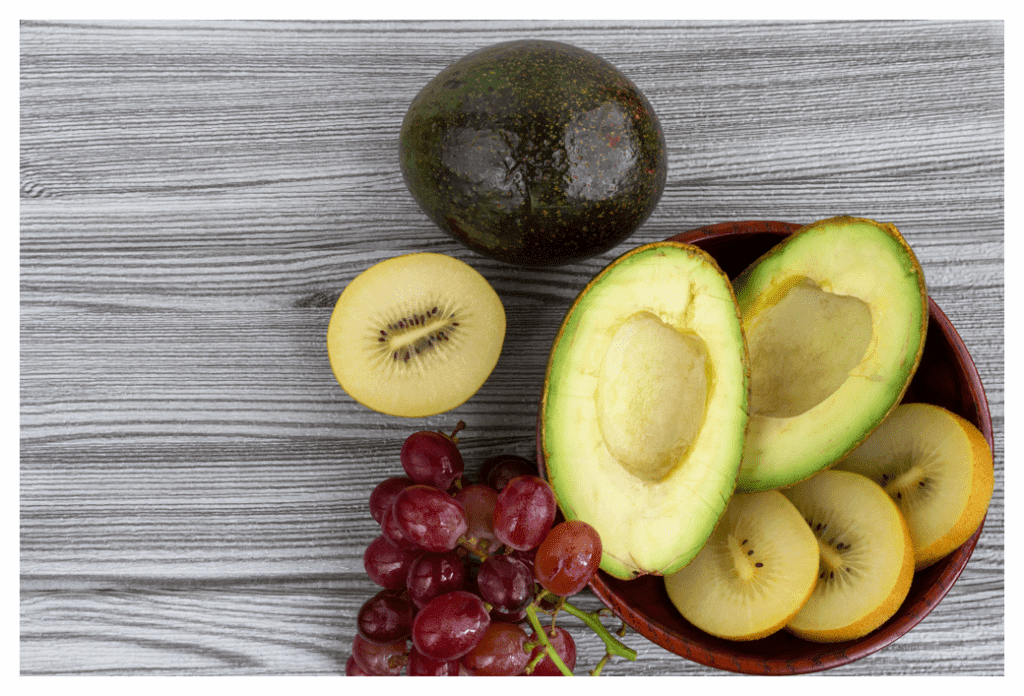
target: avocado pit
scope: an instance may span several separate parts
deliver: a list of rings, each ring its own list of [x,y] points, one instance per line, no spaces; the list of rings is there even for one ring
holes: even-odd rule
[[[599,425],[605,445],[618,463],[635,476],[648,481],[660,481],[680,463],[696,438],[704,418],[708,387],[706,346],[699,337],[681,332],[667,324],[651,312],[642,311],[629,316],[615,331],[602,361],[596,402]]]

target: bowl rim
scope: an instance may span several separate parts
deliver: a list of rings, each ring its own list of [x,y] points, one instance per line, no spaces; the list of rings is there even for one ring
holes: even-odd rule
[[[899,639],[924,619],[950,590],[965,568],[984,527],[984,519],[970,538],[947,557],[945,566],[920,597],[904,607],[880,628],[859,639],[835,644],[807,643],[818,648],[818,657],[772,659],[758,656],[725,655],[696,643],[653,618],[645,616],[620,595],[615,585],[630,582],[616,579],[600,570],[588,586],[600,601],[635,631],[666,650],[703,665],[727,671],[748,674],[791,675],[822,671],[848,664],[878,651]],[[977,407],[980,430],[994,452],[992,423],[986,394],[975,364],[957,330],[930,296],[928,302],[930,322],[937,325],[964,368],[973,401]],[[805,225],[795,223],[752,220],[712,224],[674,235],[667,240],[690,244],[709,238],[742,234],[775,234],[782,240]],[[543,476],[543,453],[538,415],[536,443],[538,462]],[[723,641],[741,648],[744,643]]]

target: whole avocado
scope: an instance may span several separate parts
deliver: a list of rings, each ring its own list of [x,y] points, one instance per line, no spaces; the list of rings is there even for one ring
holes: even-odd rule
[[[588,51],[564,43],[542,40],[520,40],[496,44],[471,53],[439,73],[414,99],[402,124],[399,152],[404,181],[421,208],[442,229],[479,254],[521,266],[560,266],[604,252],[630,236],[650,215],[664,190],[667,171],[664,136],[652,106],[635,85],[610,63]]]

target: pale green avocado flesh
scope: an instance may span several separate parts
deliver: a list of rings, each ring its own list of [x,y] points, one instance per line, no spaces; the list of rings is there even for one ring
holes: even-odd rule
[[[901,400],[921,359],[929,316],[922,268],[895,227],[860,218],[840,217],[818,222],[800,229],[760,258],[733,280],[750,355],[750,421],[737,488],[746,492],[790,486],[831,465],[865,439]]]
[[[696,247],[670,241],[638,247],[610,264],[583,290],[565,318],[550,355],[541,410],[541,443],[545,471],[566,518],[588,521],[600,534],[604,551],[601,568],[618,578],[671,573],[689,562],[700,551],[723,512],[735,486],[747,423],[748,379],[747,356],[736,301],[729,281],[711,257]]]

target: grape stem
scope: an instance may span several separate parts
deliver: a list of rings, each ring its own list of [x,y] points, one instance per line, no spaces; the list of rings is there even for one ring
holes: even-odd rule
[[[588,626],[602,639],[605,644],[608,654],[622,657],[634,662],[637,658],[636,651],[623,644],[608,631],[600,621],[597,612],[586,612],[565,601],[562,608],[570,614],[580,619]]]
[[[536,601],[527,606],[526,610],[527,616],[531,625],[538,636],[538,639],[543,646],[557,668],[566,676],[574,676],[572,672],[565,664],[552,645],[546,633],[537,616],[536,609],[537,604]]]
[[[555,611],[563,610],[580,619],[600,637],[606,646],[606,654],[595,670],[591,672],[591,676],[598,676],[610,657],[614,655],[633,661],[637,660],[637,653],[622,643],[609,632],[600,621],[598,612],[586,612],[576,607],[560,597],[558,606]],[[542,590],[531,604],[527,606],[526,610],[529,621],[537,635],[539,640],[554,663],[565,676],[574,676],[565,664],[551,644],[544,629],[540,623],[536,611],[545,596],[549,594],[546,590]]]

